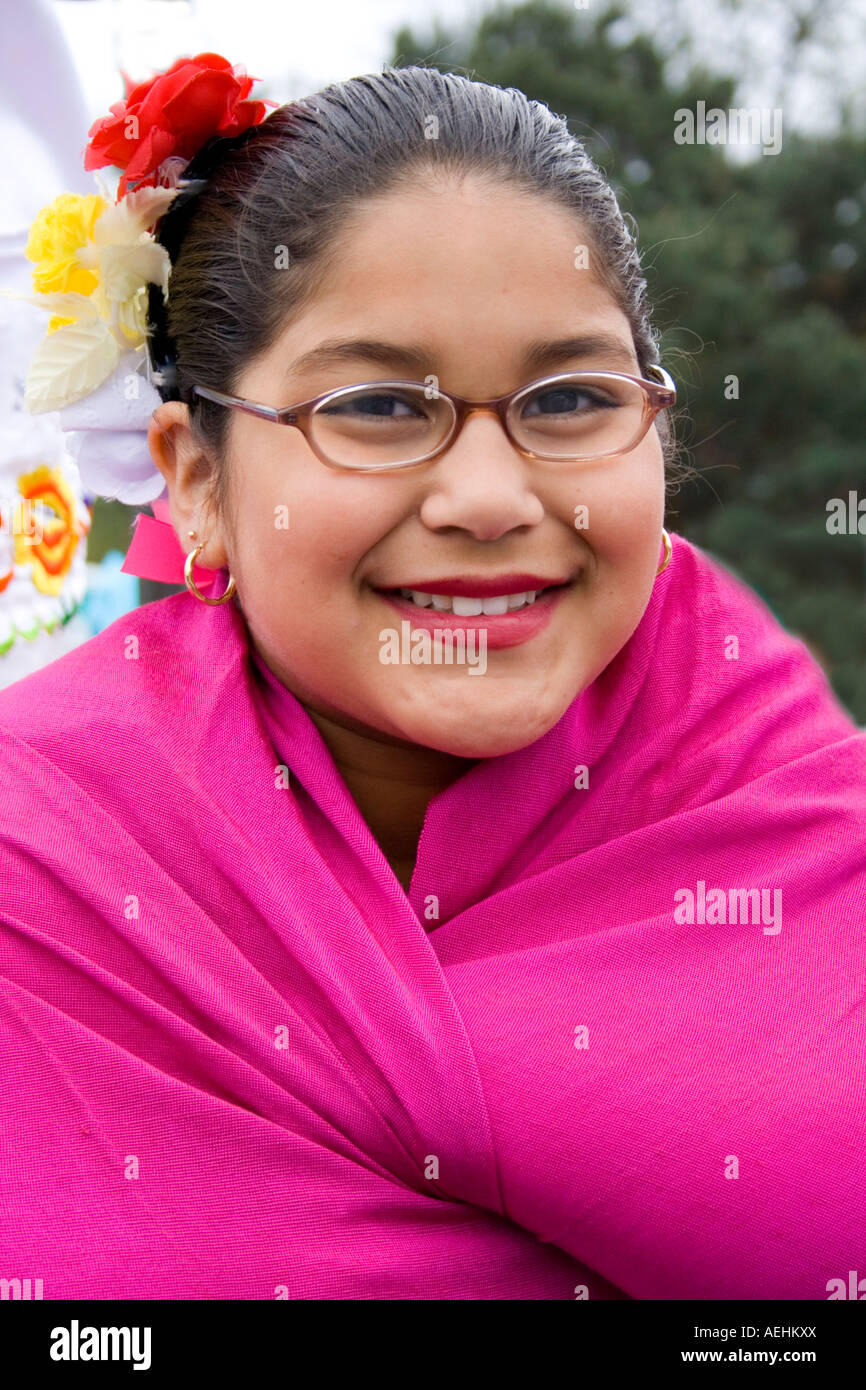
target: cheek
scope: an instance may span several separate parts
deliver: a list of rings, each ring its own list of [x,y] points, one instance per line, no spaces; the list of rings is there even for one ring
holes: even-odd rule
[[[360,582],[356,578],[367,555],[399,519],[398,515],[364,490],[363,480],[336,477],[323,468],[317,471],[307,466],[301,471],[261,470],[255,491],[248,485],[235,513],[236,575],[245,609],[251,614],[272,607],[272,618],[296,628],[304,628],[356,602]]]
[[[577,501],[586,506],[586,514],[580,517],[585,529],[575,531],[586,547],[587,565],[586,582],[576,596],[575,612],[584,645],[586,669],[576,657],[581,683],[602,669],[634,632],[649,602],[661,556],[661,531],[664,515],[664,470],[659,442],[652,440],[630,455],[602,462],[581,478],[575,489]]]
[[[660,446],[654,441],[630,455],[611,460],[607,466],[600,466],[578,491],[587,511],[576,519],[585,527],[585,538],[599,565],[607,564],[630,569],[638,576],[660,550],[660,540],[664,514],[664,473]]]

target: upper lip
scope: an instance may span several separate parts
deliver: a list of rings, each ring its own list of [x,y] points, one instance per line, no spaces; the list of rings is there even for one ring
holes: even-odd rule
[[[549,587],[569,583],[574,576],[547,578],[528,573],[512,573],[488,578],[464,576],[453,576],[434,579],[425,579],[402,583],[398,586],[382,586],[389,588],[398,588],[443,595],[481,598],[540,590]]]

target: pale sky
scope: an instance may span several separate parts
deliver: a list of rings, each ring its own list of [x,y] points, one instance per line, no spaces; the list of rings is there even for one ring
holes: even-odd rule
[[[436,15],[445,21],[470,20],[490,7],[481,0],[380,0],[234,0],[53,0],[83,85],[91,120],[106,113],[111,103],[123,97],[121,66],[139,81],[170,65],[178,56],[214,50],[272,85],[274,98],[284,101],[310,94],[329,82],[379,69],[390,55],[392,34],[404,23],[425,34]],[[255,86],[251,95],[257,96],[262,88]]]
[[[437,17],[450,28],[468,27],[495,5],[495,0],[46,0],[58,15],[81,80],[91,121],[124,95],[119,67],[139,81],[168,66],[179,56],[212,50],[247,68],[249,74],[269,82],[273,98],[285,102],[311,93],[330,82],[378,69],[391,54],[392,35],[407,22],[423,42]],[[687,31],[706,64],[740,72],[745,82],[739,100],[758,105],[774,105],[779,99],[779,76],[784,72],[783,37],[792,22],[787,0],[765,0],[728,9],[717,0],[640,0],[632,17],[618,22],[619,37],[626,40],[640,24],[671,50]],[[859,114],[866,119],[866,6],[862,0],[835,0],[830,9],[830,47],[813,46],[798,54],[796,70],[785,75],[785,128],[832,129],[833,115],[827,101],[840,86],[851,93]],[[592,12],[606,0],[576,0],[574,8]],[[17,6],[22,0],[0,0],[0,8]]]

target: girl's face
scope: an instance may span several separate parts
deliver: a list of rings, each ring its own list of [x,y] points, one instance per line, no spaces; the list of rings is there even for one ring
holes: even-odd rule
[[[655,428],[632,452],[587,463],[533,461],[518,454],[493,414],[475,413],[444,455],[416,467],[378,474],[334,471],[317,460],[299,430],[234,411],[229,432],[230,526],[207,531],[206,564],[229,564],[251,637],[266,663],[306,707],[348,728],[473,759],[501,755],[542,737],[620,650],[645,612],[659,562],[664,505],[663,456]],[[572,214],[536,196],[467,179],[393,194],[363,206],[343,232],[330,275],[313,303],[243,375],[236,394],[257,402],[286,407],[332,389],[366,382],[435,377],[439,386],[472,399],[495,397],[556,372],[597,369],[641,375],[628,321],[590,268],[576,268],[576,248],[586,240]],[[487,629],[486,657],[480,632],[462,660],[455,640],[453,660],[411,662],[412,632],[427,631],[429,608],[393,604],[381,592],[403,588],[453,594],[451,579],[491,580],[493,593],[507,592],[515,575],[568,584],[555,599],[517,619],[490,613],[458,622]],[[390,358],[345,350],[327,364],[302,365],[300,359],[325,342],[357,340],[390,345]],[[528,365],[531,348],[575,337],[605,340],[586,350]],[[518,629],[514,645],[497,645],[496,621]],[[408,660],[384,661],[388,649],[400,657],[403,631]]]

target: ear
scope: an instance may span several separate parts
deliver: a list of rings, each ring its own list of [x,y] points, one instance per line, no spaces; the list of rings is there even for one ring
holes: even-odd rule
[[[148,446],[152,458],[168,486],[171,520],[184,551],[189,554],[200,542],[205,545],[196,562],[204,567],[218,569],[229,564],[224,528],[212,505],[213,480],[216,463],[203,447],[191,427],[188,405],[178,401],[169,401],[161,404],[153,413],[148,428]],[[189,530],[197,532],[194,541],[188,537]]]

